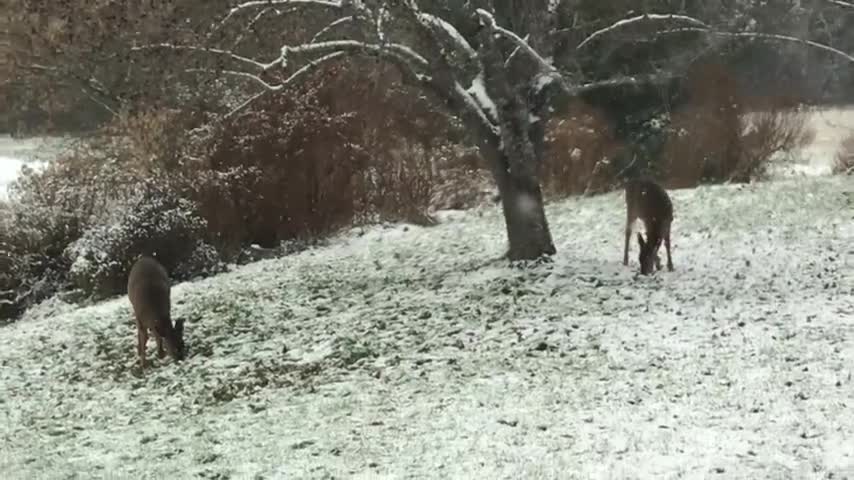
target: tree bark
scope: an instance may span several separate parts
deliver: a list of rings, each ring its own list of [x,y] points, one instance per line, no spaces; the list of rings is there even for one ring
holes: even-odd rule
[[[499,134],[488,142],[483,142],[481,150],[490,166],[500,194],[508,237],[508,250],[506,255],[509,260],[533,260],[556,253],[545,213],[543,197],[539,182],[540,161],[543,151],[538,144],[539,136],[544,133],[535,114],[539,109],[529,103],[524,95],[531,90],[532,75],[515,76],[506,67],[502,47],[489,29],[482,29],[479,35],[481,42],[480,57],[484,69],[485,85],[498,110]]]
[[[505,256],[511,261],[524,260],[533,260],[546,256],[554,255],[556,251],[546,217],[542,192],[536,176],[527,175],[510,169],[493,167],[493,174],[499,191],[508,239],[508,249]],[[491,148],[493,158],[487,158],[490,165],[499,166],[510,164],[510,160],[503,151]]]

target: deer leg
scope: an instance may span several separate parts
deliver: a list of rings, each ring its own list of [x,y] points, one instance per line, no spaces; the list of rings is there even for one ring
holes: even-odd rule
[[[140,361],[141,368],[145,369],[147,365],[146,358],[146,345],[148,338],[147,333],[143,327],[137,323],[138,349],[138,354]]]
[[[631,217],[628,217],[625,228],[625,235],[624,252],[623,265],[627,267],[629,260],[629,256],[628,258],[631,235]]]
[[[154,336],[156,341],[158,358],[162,359],[166,356],[164,355],[166,354],[164,350],[162,341],[162,337],[156,333],[154,333]]]
[[[670,230],[670,226],[668,225],[664,232],[665,240],[665,245],[667,257],[667,265],[668,271],[673,271],[674,269],[671,256],[671,251]]]

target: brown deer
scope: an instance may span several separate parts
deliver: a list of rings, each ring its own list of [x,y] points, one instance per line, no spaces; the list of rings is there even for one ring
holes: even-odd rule
[[[165,355],[164,348],[175,361],[183,360],[185,349],[183,338],[183,319],[177,319],[173,327],[171,319],[170,288],[170,280],[164,267],[154,258],[142,256],[135,262],[129,274],[128,285],[128,294],[134,313],[137,330],[138,352],[142,369],[146,368],[146,349],[149,333],[153,334],[157,345],[158,357],[162,359]]]
[[[645,275],[653,273],[653,264],[660,271],[661,264],[658,252],[663,239],[666,249],[668,270],[673,271],[671,252],[670,234],[673,217],[673,206],[670,198],[664,188],[651,179],[642,177],[634,179],[628,181],[625,187],[626,196],[627,216],[625,231],[625,243],[623,264],[628,266],[628,255],[632,228],[638,218],[644,223],[647,238],[645,242],[640,233],[636,233],[640,250],[638,257],[641,268],[641,273]]]

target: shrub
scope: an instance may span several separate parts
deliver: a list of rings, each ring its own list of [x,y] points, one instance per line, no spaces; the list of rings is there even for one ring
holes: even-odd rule
[[[359,220],[364,223],[384,221],[391,222],[406,222],[423,226],[435,224],[435,220],[428,212],[437,181],[431,155],[424,147],[417,145],[405,145],[407,146],[374,156],[360,172],[356,180],[356,209],[359,213]]]
[[[413,105],[412,94],[396,75],[377,75],[376,69],[345,63],[320,70],[300,89],[263,97],[231,118],[182,110],[144,109],[118,115],[102,129],[61,154],[42,172],[25,173],[13,187],[6,228],[0,229],[0,241],[11,259],[0,277],[0,314],[17,315],[26,307],[57,292],[73,288],[95,299],[124,291],[126,270],[140,253],[156,253],[176,280],[217,270],[220,259],[238,258],[248,245],[276,248],[284,241],[316,238],[358,220],[431,222],[426,210],[434,191],[435,170],[430,167],[437,154],[436,138],[447,143],[448,117],[431,109],[436,103],[419,96]],[[369,106],[355,113],[355,104]]]
[[[790,108],[772,103],[768,108],[753,112],[740,120],[747,124],[740,137],[740,151],[739,161],[734,170],[729,173],[729,181],[744,183],[756,179],[761,179],[767,176],[769,164],[776,154],[780,152],[787,152],[806,146],[815,139],[815,131],[808,127],[806,113],[802,110],[795,108]]]
[[[739,156],[739,137],[743,129],[741,119],[744,112],[744,106],[740,97],[736,80],[724,66],[717,64],[703,64],[692,70],[687,80],[688,103],[671,114],[671,132],[665,144],[661,168],[663,177],[671,187],[694,186],[704,182],[724,182],[736,167]]]
[[[216,272],[219,266],[219,258],[214,248],[203,241],[206,231],[205,221],[199,216],[193,203],[180,197],[169,187],[167,182],[155,178],[149,180],[136,189],[135,199],[121,205],[114,206],[109,215],[90,228],[64,252],[70,263],[69,277],[72,285],[88,297],[99,299],[125,292],[127,273],[140,254],[153,255],[165,266],[174,280],[184,280],[199,274],[208,274]]]
[[[351,222],[354,214],[353,180],[365,157],[359,145],[357,124],[352,115],[334,115],[317,101],[314,90],[269,96],[238,116],[215,126],[204,141],[201,164],[196,167],[194,176],[188,184],[212,235],[225,251],[234,252],[249,244],[272,247],[285,240],[301,237],[322,235]]]
[[[842,141],[839,151],[837,153],[833,167],[833,173],[837,174],[854,175],[854,134],[851,134]]]
[[[568,115],[562,118],[554,118],[548,123],[546,136],[547,148],[540,170],[541,181],[546,195],[555,196],[595,193],[606,191],[612,187],[615,180],[614,157],[618,151],[618,143],[604,115],[581,101],[570,106]]]
[[[498,192],[490,173],[485,167],[485,162],[480,156],[477,148],[448,144],[441,146],[435,151],[432,164],[436,170],[434,175],[435,179],[433,191],[429,209],[433,211],[450,209],[461,210],[487,205],[493,202]]]
[[[667,184],[674,188],[695,186],[701,183],[746,182],[764,178],[775,154],[804,146],[812,140],[814,133],[807,126],[805,113],[797,109],[788,108],[788,100],[783,98],[747,99],[740,94],[735,78],[722,65],[704,64],[693,71],[688,80],[689,102],[672,113],[670,134],[665,145],[661,170]]]
[[[119,207],[129,205],[138,193],[140,185],[163,169],[158,159],[174,160],[179,155],[164,148],[158,153],[143,147],[171,135],[175,139],[180,134],[170,133],[165,124],[171,122],[181,125],[174,116],[168,119],[148,112],[135,116],[121,116],[94,136],[71,144],[41,171],[24,168],[21,175],[10,187],[4,223],[0,230],[0,240],[8,258],[4,267],[5,278],[0,278],[4,306],[0,310],[2,317],[15,317],[31,306],[76,284],[88,295],[98,297],[117,290],[118,280],[107,282],[92,274],[98,281],[84,282],[82,276],[69,277],[73,261],[82,261],[82,256],[69,254],[75,249],[69,248],[83,237],[92,238],[106,226],[117,222],[117,215],[128,210]],[[160,136],[145,132],[153,130],[156,123]],[[123,130],[133,131],[134,135],[120,135]],[[126,262],[127,258],[115,258],[116,262]],[[150,118],[160,118],[160,122],[151,122]],[[173,180],[169,188],[177,187]]]

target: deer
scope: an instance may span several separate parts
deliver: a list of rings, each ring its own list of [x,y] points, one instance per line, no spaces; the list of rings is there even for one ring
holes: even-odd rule
[[[141,256],[134,264],[130,270],[127,289],[130,302],[133,310],[137,332],[137,350],[142,370],[147,367],[146,350],[149,333],[156,339],[158,358],[165,358],[166,352],[176,361],[183,360],[185,353],[183,337],[184,319],[177,319],[173,325],[171,318],[170,281],[167,271],[156,259],[148,256]]]
[[[653,264],[657,270],[661,270],[661,263],[658,252],[663,239],[666,250],[668,271],[673,271],[670,234],[673,217],[673,206],[670,198],[665,189],[651,178],[643,177],[630,180],[626,183],[625,188],[627,213],[623,264],[627,266],[629,261],[629,251],[632,229],[638,218],[643,221],[646,233],[646,242],[638,231],[637,238],[639,246],[638,260],[641,268],[641,274],[646,275],[653,273]]]

